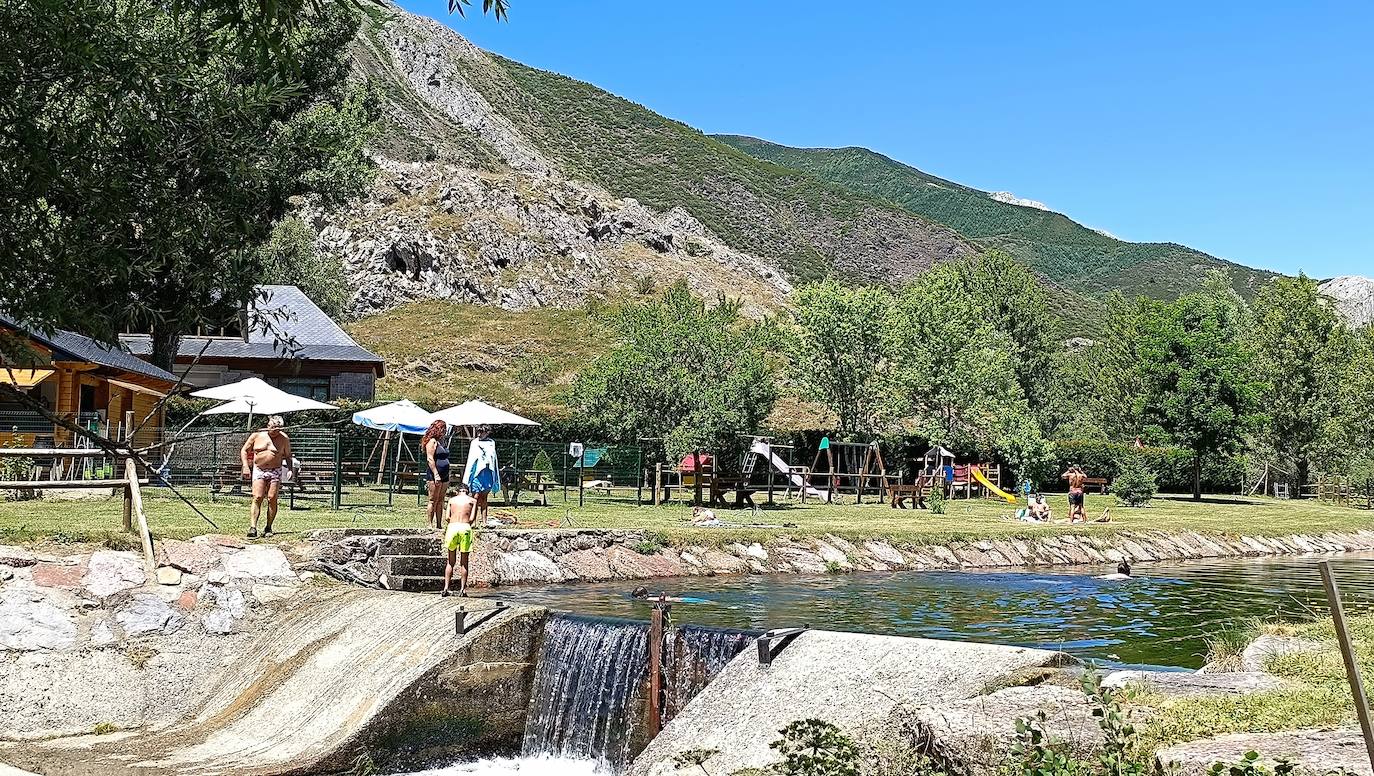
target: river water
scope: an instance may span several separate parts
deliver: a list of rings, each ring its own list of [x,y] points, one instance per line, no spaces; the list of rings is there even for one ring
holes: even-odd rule
[[[648,620],[650,604],[629,598],[632,588],[648,583],[653,594],[705,599],[708,603],[674,604],[671,614],[674,622],[754,629],[799,626],[932,638],[979,641],[1058,649],[1112,666],[1153,666],[1195,669],[1204,664],[1208,637],[1255,617],[1301,619],[1327,611],[1315,557],[1211,560],[1136,565],[1131,580],[1115,581],[1096,578],[1115,570],[1107,567],[1002,571],[919,571],[808,576],[784,575],[672,579],[505,589],[482,594],[581,613]],[[1349,554],[1333,561],[1346,603],[1352,611],[1374,610],[1374,554]]]

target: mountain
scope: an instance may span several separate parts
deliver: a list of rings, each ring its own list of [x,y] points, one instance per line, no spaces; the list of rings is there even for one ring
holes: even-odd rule
[[[1319,284],[1319,291],[1334,300],[1337,309],[1352,326],[1359,327],[1374,323],[1374,279],[1354,275],[1332,278]]]
[[[1137,243],[1124,241],[1082,225],[1031,200],[1022,200],[1004,192],[989,193],[943,179],[865,148],[794,148],[747,136],[716,135],[718,139],[752,155],[897,204],[911,212],[954,229],[979,247],[1004,249],[1062,287],[1095,295],[1117,289],[1128,295],[1171,297],[1195,288],[1199,278],[1212,270],[1224,270],[1237,290],[1249,299],[1273,273],[1249,268],[1175,243]]]

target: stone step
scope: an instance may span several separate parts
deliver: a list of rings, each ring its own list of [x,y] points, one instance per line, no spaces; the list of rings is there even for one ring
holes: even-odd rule
[[[446,558],[442,556],[432,555],[391,555],[379,557],[379,572],[393,576],[437,576],[442,574],[446,564]]]
[[[442,590],[443,584],[442,576],[436,576],[382,575],[379,581],[385,589],[410,592],[430,592]],[[457,585],[457,579],[453,584]]]
[[[381,556],[408,556],[439,555],[441,551],[441,539],[434,534],[418,536],[396,536],[384,537],[379,540],[377,554]]]

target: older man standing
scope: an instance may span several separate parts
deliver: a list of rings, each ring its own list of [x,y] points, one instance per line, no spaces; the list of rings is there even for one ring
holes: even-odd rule
[[[282,481],[291,460],[291,446],[289,437],[282,429],[284,422],[282,416],[274,415],[268,419],[265,430],[250,434],[241,449],[242,473],[245,478],[251,477],[252,492],[251,523],[247,534],[249,538],[257,538],[259,520],[264,498],[267,502],[267,517],[263,537],[273,534],[273,523],[278,509],[278,495]]]

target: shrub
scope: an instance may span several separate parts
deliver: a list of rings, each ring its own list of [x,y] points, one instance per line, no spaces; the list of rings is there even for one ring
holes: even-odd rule
[[[1139,507],[1148,504],[1157,491],[1156,475],[1145,464],[1143,456],[1136,455],[1128,458],[1123,464],[1112,483],[1111,490],[1121,504],[1130,507]]]
[[[550,357],[544,354],[529,353],[516,360],[513,366],[514,375],[517,383],[525,387],[537,387],[550,384],[554,379],[556,369]]]
[[[30,479],[34,463],[30,457],[19,457],[11,458],[0,458],[0,480],[19,481],[25,481]],[[33,497],[33,491],[16,490],[0,492],[4,500],[25,500]],[[25,446],[24,442],[17,433],[3,446],[12,449],[17,449]]]
[[[553,465],[551,459],[546,450],[540,449],[535,457],[531,466],[531,470],[543,473],[550,476],[553,474]]]
[[[778,772],[787,776],[859,776],[859,752],[854,742],[834,725],[819,719],[803,719],[791,723],[780,731],[782,738],[770,744],[770,748],[779,752],[784,760],[775,767]]]
[[[947,500],[942,486],[938,484],[931,490],[929,500],[930,510],[932,514],[942,515],[946,513],[946,504]]]

